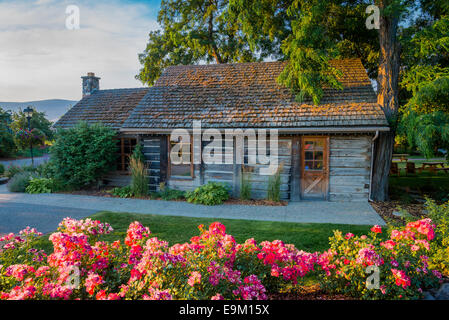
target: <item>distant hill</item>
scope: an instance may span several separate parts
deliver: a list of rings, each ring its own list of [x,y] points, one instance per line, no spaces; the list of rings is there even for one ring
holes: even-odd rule
[[[51,100],[46,100],[23,102],[0,102],[0,107],[7,110],[16,111],[20,109],[24,109],[30,105],[34,107],[37,111],[41,112],[45,112],[47,119],[54,122],[60,118],[69,108],[77,103],[77,101],[57,99],[49,99]]]

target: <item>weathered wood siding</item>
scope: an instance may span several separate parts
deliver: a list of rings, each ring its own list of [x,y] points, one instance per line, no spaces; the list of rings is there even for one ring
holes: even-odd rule
[[[201,185],[201,178],[199,168],[200,167],[195,165],[194,173],[194,177],[192,178],[168,178],[166,183],[169,188],[178,190],[187,191],[191,191]]]
[[[160,182],[165,180],[166,169],[164,170],[164,165],[166,167],[165,162],[160,160],[164,153],[161,152],[161,149],[165,149],[164,142],[165,136],[141,136],[140,140],[143,146],[143,151],[146,162],[148,169],[149,185],[150,191],[155,191],[159,190]]]
[[[235,163],[235,157],[236,153],[235,146],[233,151],[234,157],[234,164],[225,164],[226,142],[223,136],[223,146],[221,152],[214,156],[221,156],[223,160],[223,164],[208,164],[194,165],[194,176],[192,179],[188,178],[167,178],[166,183],[170,188],[187,191],[193,190],[198,187],[209,182],[218,182],[230,185],[232,195],[238,198],[240,194],[241,174],[242,166]],[[291,138],[280,138],[279,143],[279,162],[283,164],[283,170],[281,174],[281,198],[287,200],[290,196],[291,149],[292,147]],[[260,164],[246,165],[252,171],[250,178],[252,193],[252,197],[256,199],[261,199],[266,198],[267,194],[269,176],[260,175],[260,168],[267,166]],[[202,149],[210,142],[202,142]],[[245,145],[245,154],[248,154],[248,147]],[[244,163],[248,162],[247,156]]]
[[[370,171],[371,159],[371,136],[330,136],[330,166],[329,189],[329,197],[330,201],[367,201],[369,196]]]
[[[290,199],[290,190],[292,159],[292,139],[280,137],[278,143],[278,163],[282,164],[283,168],[281,175],[281,184],[280,188],[281,194],[281,199],[286,200]],[[260,169],[268,166],[264,164],[247,164],[247,160],[245,160],[245,170],[252,172],[248,176],[251,183],[251,194],[253,199],[264,199],[267,197],[267,193],[270,176],[260,174]],[[267,156],[270,152],[268,147],[269,143],[267,140]],[[249,149],[246,147],[246,155]]]
[[[330,136],[329,157],[330,161],[329,182],[329,201],[367,201],[369,191],[371,156],[371,137],[362,135],[352,136]],[[159,184],[164,181],[170,188],[187,191],[193,190],[199,186],[210,182],[220,182],[229,184],[234,197],[238,197],[240,193],[241,176],[242,166],[237,164],[208,164],[194,165],[194,177],[185,179],[167,177],[168,153],[167,136],[146,136],[140,137],[147,163],[151,191],[159,190]],[[300,155],[298,137],[279,137],[279,163],[283,163],[283,170],[281,174],[281,198],[286,200],[290,199],[299,200],[299,184],[295,185],[293,180],[298,178],[299,167],[294,175],[294,158]],[[269,176],[260,175],[260,169],[267,166],[260,164],[248,164],[247,155],[245,161],[245,170],[251,172],[249,178],[251,183],[252,195],[254,199],[266,199],[268,186]],[[225,142],[223,138],[223,156],[225,152]],[[202,148],[209,142],[203,142]],[[248,152],[247,145],[245,151],[246,156]],[[296,146],[295,153],[293,146]]]

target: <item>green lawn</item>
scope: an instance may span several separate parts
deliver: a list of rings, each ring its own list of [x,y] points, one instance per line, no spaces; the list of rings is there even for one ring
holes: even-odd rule
[[[390,196],[392,200],[400,200],[407,203],[414,202],[409,193],[419,194],[423,196],[427,196],[437,201],[445,202],[449,200],[449,174],[440,173],[436,175],[423,174],[413,176],[403,176],[399,177],[395,176],[390,176],[389,181],[390,191]]]
[[[274,222],[221,219],[195,218],[125,213],[101,212],[91,216],[91,218],[110,223],[114,229],[114,233],[103,237],[102,240],[113,241],[119,239],[124,239],[129,224],[134,221],[139,221],[146,226],[150,228],[152,235],[169,242],[171,244],[188,242],[192,236],[198,235],[198,231],[197,226],[201,224],[207,225],[215,221],[219,221],[225,225],[227,229],[227,233],[233,235],[238,243],[242,243],[247,239],[253,237],[257,241],[280,239],[286,243],[292,243],[299,249],[311,252],[318,251],[323,251],[328,249],[328,238],[333,234],[333,230],[340,230],[344,233],[351,232],[357,235],[367,234],[371,226],[328,224],[313,224]],[[47,252],[51,252],[51,246],[46,235],[45,240],[41,240],[40,246],[44,248]]]
[[[392,200],[399,200],[409,204],[414,201],[410,194],[412,193],[421,195],[422,196],[428,196],[438,201],[442,201],[443,202],[449,200],[449,173],[445,173],[444,171],[440,171],[435,174],[431,173],[426,169],[419,174],[418,170],[422,165],[423,162],[445,162],[445,166],[447,166],[446,160],[443,158],[438,158],[427,160],[413,160],[411,156],[408,161],[413,161],[417,170],[415,175],[409,174],[408,176],[405,171],[406,162],[393,161],[399,164],[398,165],[400,176],[392,175],[390,177],[390,196]],[[415,158],[424,158],[421,156],[415,156]]]

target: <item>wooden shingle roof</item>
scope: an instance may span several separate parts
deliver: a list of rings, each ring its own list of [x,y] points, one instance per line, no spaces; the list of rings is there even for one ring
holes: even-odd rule
[[[202,120],[202,128],[274,128],[333,127],[364,126],[388,126],[383,112],[376,102],[376,96],[366,72],[359,59],[332,60],[333,65],[342,71],[343,76],[339,79],[345,89],[325,89],[320,105],[316,106],[309,101],[298,103],[289,89],[279,85],[276,80],[285,66],[285,62],[268,62],[210,65],[176,66],[168,67],[123,124],[122,129],[153,129],[192,128],[192,120]]]
[[[53,126],[56,128],[67,128],[75,126],[80,121],[85,121],[92,124],[100,122],[107,126],[115,129],[119,129],[137,105],[148,91],[149,88],[135,88],[131,89],[123,89],[101,90],[96,91],[82,99],[58,120]]]

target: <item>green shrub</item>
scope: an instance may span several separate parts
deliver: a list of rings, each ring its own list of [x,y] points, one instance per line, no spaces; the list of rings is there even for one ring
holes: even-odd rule
[[[132,193],[136,196],[139,197],[147,196],[149,191],[148,187],[149,181],[147,175],[147,167],[145,164],[143,156],[139,144],[135,149],[133,154],[130,159],[130,169],[132,177],[131,186]]]
[[[12,133],[9,132],[4,129],[1,128],[1,123],[0,125],[0,157],[6,157],[13,156],[17,150]]]
[[[242,169],[241,181],[240,194],[240,198],[243,200],[247,200],[251,199],[251,184],[250,180],[251,174],[250,172],[246,172],[243,170]]]
[[[50,193],[54,191],[55,183],[52,178],[32,178],[29,182],[28,186],[26,188],[26,192],[31,194]]]
[[[38,175],[43,178],[50,178],[54,179],[56,176],[56,169],[54,164],[50,159],[50,161],[43,163],[36,167],[35,170]]]
[[[50,150],[52,161],[57,179],[74,188],[82,188],[93,184],[110,171],[113,170],[116,159],[117,146],[114,138],[116,134],[113,130],[100,124],[90,125],[84,122],[80,122],[76,127],[66,130],[61,130],[57,132],[55,142]]]
[[[23,167],[18,166],[10,165],[5,172],[5,176],[9,178],[11,178],[17,174],[20,173],[28,172],[29,173],[35,173],[37,172],[36,168],[30,165],[28,166],[21,166]]]
[[[131,186],[126,186],[122,187],[117,187],[113,189],[112,190],[110,193],[115,196],[123,198],[130,198],[134,196]]]
[[[11,113],[8,111],[4,111],[0,106],[0,157],[8,157],[14,155],[17,150],[14,140],[13,132],[10,127],[11,120]]]
[[[1,176],[5,173],[5,169],[4,165],[0,163],[0,176]]]
[[[212,205],[217,205],[221,204],[229,198],[229,186],[219,183],[213,182],[209,182],[208,184],[201,186],[197,188],[193,191],[186,193],[186,198],[188,202],[197,204]]]
[[[15,175],[20,172],[24,172],[23,171],[19,166],[10,165],[5,172],[5,176],[9,178],[10,179]]]
[[[164,191],[162,191],[159,193],[161,198],[164,200],[168,201],[175,200],[180,200],[185,198],[185,192],[178,190],[167,188],[165,188]]]
[[[29,183],[32,178],[32,173],[28,172],[20,172],[16,174],[8,181],[7,187],[10,192],[25,192],[27,187]]]
[[[280,175],[283,169],[283,165],[281,163],[278,168],[276,172],[273,176],[270,176],[268,183],[267,198],[268,200],[278,202],[280,201],[280,193],[281,179],[281,175]]]
[[[445,203],[441,205],[437,205],[434,200],[428,199],[426,203],[426,208],[428,212],[428,217],[436,224],[435,231],[435,241],[433,241],[431,249],[430,262],[430,266],[441,271],[444,275],[449,276],[449,202]]]
[[[176,200],[180,200],[185,199],[185,192],[180,190],[172,189],[166,187],[164,182],[160,183],[160,191],[158,192],[151,192],[149,196],[153,199],[157,199],[161,198],[163,200],[169,201]]]

